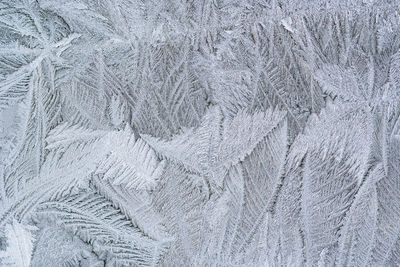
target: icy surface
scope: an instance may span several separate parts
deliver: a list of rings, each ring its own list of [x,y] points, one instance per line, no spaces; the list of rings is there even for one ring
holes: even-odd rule
[[[400,15],[397,1],[387,0],[204,0],[0,0],[0,266],[384,266],[400,266]]]

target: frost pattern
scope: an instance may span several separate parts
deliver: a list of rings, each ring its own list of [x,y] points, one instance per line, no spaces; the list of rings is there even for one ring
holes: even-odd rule
[[[0,266],[400,266],[400,18],[397,1],[383,0],[356,1],[252,0],[158,1],[126,0],[3,0],[0,6]]]

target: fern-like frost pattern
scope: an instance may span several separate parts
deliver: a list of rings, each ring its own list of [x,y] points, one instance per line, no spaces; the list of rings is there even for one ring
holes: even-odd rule
[[[51,266],[337,266],[400,266],[400,20],[398,2],[387,0],[352,1],[292,0],[203,0],[147,0],[0,0],[0,266],[32,267]]]

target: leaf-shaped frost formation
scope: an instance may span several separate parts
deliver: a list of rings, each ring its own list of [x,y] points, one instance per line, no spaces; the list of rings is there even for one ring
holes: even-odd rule
[[[5,232],[7,240],[8,245],[5,251],[0,251],[0,261],[2,265],[7,266],[11,266],[26,267],[30,266],[31,257],[34,245],[34,237],[32,231],[38,228],[28,225],[24,225],[20,223],[15,220],[13,220],[11,224],[7,224],[5,228]]]
[[[304,165],[302,197],[302,204],[304,227],[307,265],[313,266],[320,260],[320,264],[333,264],[336,256],[334,254],[338,246],[337,239],[347,211],[351,206],[353,199],[361,184],[363,177],[367,171],[366,167],[369,154],[368,145],[370,141],[369,134],[371,128],[368,113],[355,110],[345,114],[337,106],[330,104],[325,111],[321,113],[320,117],[311,119],[307,130],[308,140],[308,147]]]
[[[254,114],[250,114],[244,110],[240,111],[232,120],[226,118],[222,123],[221,112],[218,107],[212,107],[206,114],[201,125],[197,128],[188,129],[180,135],[174,137],[169,141],[157,139],[147,135],[142,136],[157,152],[168,159],[181,164],[187,169],[207,176],[214,177],[213,181],[221,188],[222,183],[223,167],[228,168],[242,160],[253,151],[259,142],[283,120],[285,113],[280,111],[270,109],[265,112],[258,112]]]
[[[369,96],[367,92],[363,92],[362,85],[359,83],[357,75],[353,69],[344,69],[339,66],[335,65],[324,65],[321,69],[316,72],[315,76],[317,80],[321,85],[323,90],[334,97],[338,96],[339,97],[346,101],[366,101],[368,96]]]
[[[376,238],[376,240],[372,256],[371,264],[376,265],[386,265],[392,252],[395,248],[396,241],[400,235],[400,222],[398,219],[400,215],[400,185],[399,181],[400,171],[399,165],[400,159],[400,138],[394,134],[389,140],[389,146],[387,168],[386,176],[377,183],[378,215]]]
[[[92,185],[97,192],[111,202],[113,206],[121,211],[126,217],[131,219],[132,223],[137,226],[147,235],[153,238],[164,239],[171,239],[171,236],[168,234],[164,224],[163,218],[156,211],[154,206],[151,202],[148,192],[145,191],[129,190],[121,186],[112,184],[112,181],[107,181],[100,175],[94,175],[91,180]]]
[[[400,266],[400,19],[396,1],[283,1],[238,1],[208,0],[204,1],[80,0],[0,0],[0,233],[1,265],[34,266],[310,266]],[[40,231],[26,231],[28,224],[38,226]]]
[[[384,178],[384,172],[382,164],[379,164],[368,176],[358,192],[345,220],[344,226],[341,230],[341,236],[339,244],[338,266],[367,266],[369,260],[371,256],[376,232],[378,209],[377,195],[376,188],[376,183],[380,180]]]
[[[211,170],[212,164],[214,164],[218,146],[220,142],[220,131],[222,119],[222,115],[220,109],[217,107],[212,107],[204,116],[201,125],[197,128],[193,128],[183,131],[183,133],[175,136],[170,140],[162,140],[146,135],[140,136],[162,156],[172,161],[183,165],[188,170],[203,174],[208,174]]]
[[[244,110],[239,111],[237,115],[231,120],[224,121],[223,134],[222,132],[223,139],[220,145],[218,159],[225,167],[236,164],[250,154],[263,139],[284,119],[286,113],[276,110],[269,109],[265,112],[258,112],[251,114]]]
[[[227,203],[229,216],[227,220],[225,228],[222,232],[222,239],[220,240],[221,260],[225,264],[231,264],[235,263],[241,253],[245,252],[254,235],[255,235],[262,224],[267,213],[271,208],[277,196],[278,189],[280,185],[287,151],[287,121],[282,121],[261,140],[254,150],[241,162],[231,168],[225,182],[226,186],[226,194],[230,195],[229,199]],[[220,201],[226,203],[224,195]],[[227,219],[221,217],[224,222]]]
[[[77,234],[83,241],[93,244],[95,253],[101,258],[107,261],[118,266],[131,265],[152,266],[158,262],[165,251],[169,247],[168,243],[152,239],[146,236],[120,213],[120,211],[112,207],[111,204],[102,197],[94,193],[89,191],[66,197],[56,201],[51,201],[45,202],[39,205],[38,210],[38,214],[54,214],[63,227],[72,232]]]
[[[124,131],[121,135],[119,133],[119,138],[114,141],[112,145],[112,150],[105,160],[100,163],[95,173],[102,173],[104,179],[111,180],[114,185],[122,185],[127,188],[141,190],[145,189],[149,190],[154,188],[164,169],[165,161],[159,161],[155,153],[145,141],[141,139],[135,140],[135,136],[128,131]],[[120,136],[125,135],[124,137]]]

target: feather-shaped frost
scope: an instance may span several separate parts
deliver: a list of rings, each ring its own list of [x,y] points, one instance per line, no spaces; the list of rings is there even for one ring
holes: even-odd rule
[[[339,252],[337,265],[342,266],[367,266],[369,260],[371,256],[373,245],[375,241],[378,212],[377,213],[378,205],[376,187],[376,183],[385,178],[382,164],[379,164],[368,176],[355,197],[355,199],[346,217],[344,225],[341,231],[341,237],[339,243]]]
[[[183,132],[181,135],[175,136],[169,141],[160,140],[146,135],[142,136],[157,152],[168,159],[181,164],[188,170],[194,171],[203,175],[214,177],[214,181],[218,186],[222,185],[222,176],[223,172],[222,167],[228,168],[242,160],[253,151],[259,142],[283,120],[286,113],[270,109],[265,112],[258,112],[254,114],[250,114],[244,110],[240,111],[232,120],[226,118],[222,123],[221,110],[217,107],[213,107],[206,114],[201,125],[196,129],[189,129]]]
[[[0,251],[0,260],[1,264],[5,266],[26,267],[30,266],[31,258],[34,245],[34,237],[32,231],[38,229],[35,227],[21,224],[15,220],[10,224],[6,224],[5,231],[8,245],[7,246],[6,251]]]
[[[345,101],[367,101],[369,96],[368,92],[363,91],[362,85],[359,83],[358,79],[357,74],[354,69],[344,69],[338,66],[332,65],[324,65],[321,69],[317,71],[315,76],[317,80],[321,85],[324,91],[334,97],[338,96]]]
[[[400,171],[399,167],[400,155],[400,138],[393,134],[389,141],[389,148],[387,162],[387,171],[384,178],[377,182],[377,189],[378,211],[378,217],[376,235],[376,240],[373,251],[371,262],[371,264],[378,265],[384,265],[389,259],[391,254],[396,249],[395,245],[397,240],[400,235],[400,222],[398,219],[400,215],[400,186],[399,179]]]
[[[265,112],[257,112],[254,114],[250,114],[244,110],[239,111],[237,115],[231,120],[224,121],[223,134],[222,132],[223,139],[219,148],[218,159],[225,167],[229,168],[229,166],[237,164],[239,161],[243,161],[245,157],[249,155],[264,138],[285,118],[285,112],[275,111],[270,109]]]
[[[304,164],[302,195],[301,201],[303,216],[305,239],[305,251],[307,265],[312,266],[319,262],[324,265],[334,264],[338,243],[339,231],[344,223],[344,219],[362,182],[363,177],[367,170],[367,162],[369,154],[368,145],[370,141],[369,134],[371,127],[370,117],[368,113],[357,111],[342,113],[337,106],[331,105],[319,117],[311,120],[307,132],[309,144]]]
[[[162,156],[172,161],[183,165],[188,170],[203,174],[207,174],[214,163],[218,147],[220,143],[221,135],[220,131],[222,120],[222,115],[219,107],[212,107],[204,116],[201,125],[197,128],[186,129],[182,134],[175,136],[170,140],[162,140],[146,135],[142,135],[142,138],[148,143]]]
[[[27,265],[33,250],[32,266],[325,266],[396,266],[400,264],[400,189],[399,185],[400,87],[400,21],[396,1],[262,1],[84,0],[0,0],[0,191],[0,246],[3,251],[14,241],[24,252],[20,259],[2,258],[1,265]],[[9,237],[15,221],[40,226],[34,242],[32,232],[24,232],[25,247]]]
[[[266,241],[270,248],[267,260],[271,264],[276,262],[276,258],[280,253],[282,265],[301,265],[305,262],[304,247],[303,221],[301,217],[301,196],[304,171],[303,167],[309,144],[308,144],[305,135],[299,135],[291,146],[285,161],[285,172],[281,188],[280,188],[273,214],[269,220],[267,225],[268,229]]]
[[[154,240],[144,235],[139,229],[135,227],[116,209],[102,197],[92,192],[84,192],[63,198],[58,201],[50,201],[42,203],[38,208],[39,214],[54,214],[60,222],[63,227],[76,234],[84,241],[93,244],[95,253],[101,258],[115,265],[131,265],[154,266],[168,247],[168,242]]]
[[[165,161],[159,161],[155,153],[146,142],[141,139],[135,140],[135,136],[128,132],[125,132],[126,137],[122,138],[120,137],[113,142],[110,154],[99,165],[95,173],[103,173],[103,179],[112,180],[112,183],[116,185],[122,185],[127,188],[140,190],[145,189],[151,189],[155,187],[164,169]]]
[[[281,177],[283,174],[283,168],[287,151],[287,125],[286,120],[283,120],[262,139],[257,146],[242,162],[232,166],[225,181],[226,196],[222,195],[218,203],[227,205],[228,213],[221,216],[221,223],[225,225],[220,234],[221,238],[219,242],[220,260],[223,264],[236,264],[247,250],[252,241],[254,236],[258,233],[263,223],[268,211],[270,211],[277,196],[278,189],[281,184]]]

